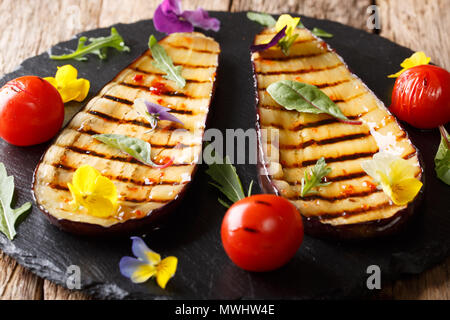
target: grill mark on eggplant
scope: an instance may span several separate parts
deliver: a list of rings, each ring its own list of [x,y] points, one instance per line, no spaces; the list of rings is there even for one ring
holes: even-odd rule
[[[377,193],[384,192],[381,190],[375,189],[377,190],[372,190],[353,193],[338,195],[340,196],[330,197],[316,194],[303,197],[300,196],[300,195],[288,198],[291,200],[299,200],[308,201],[321,200],[333,203],[341,200],[345,200],[351,198],[364,197]]]
[[[206,69],[217,68],[217,65],[198,65],[186,63],[173,62],[173,64],[176,66],[180,66],[195,69]],[[151,54],[146,55],[149,56],[153,61],[153,57],[151,55]]]
[[[128,105],[132,105],[135,103],[126,99],[120,98],[114,96],[108,95],[103,95],[102,98],[103,98],[114,101],[120,103]]]
[[[176,45],[172,43],[166,42],[164,42],[164,45],[167,45],[175,49],[182,49],[196,52],[203,53],[207,53],[216,55],[217,54],[221,52],[212,51],[204,49],[205,50],[199,49],[191,48],[181,45]]]
[[[287,61],[297,59],[307,58],[318,57],[320,56],[329,53],[326,51],[322,52],[308,54],[305,54],[291,55],[279,57],[260,57],[256,59],[254,59],[263,63],[265,62],[263,61]]]
[[[146,128],[152,129],[150,123],[134,120],[120,119],[98,111],[90,110],[85,113],[87,113],[96,116],[106,121],[113,122],[120,124],[129,124],[138,126]],[[153,130],[166,131],[173,131],[181,128],[176,125],[172,124],[170,126],[164,127],[163,128],[157,127]],[[88,133],[85,131],[80,131],[83,132]]]
[[[322,89],[328,88],[335,87],[344,83],[347,83],[352,81],[354,79],[345,79],[343,80],[342,80],[334,82],[327,82],[315,85],[317,88]],[[262,87],[257,90],[262,91],[268,90],[267,89],[267,87]]]
[[[123,201],[135,203],[167,203],[173,200],[175,199],[166,200],[160,199],[150,199],[144,198],[142,199],[125,197],[121,197],[119,201]],[[70,192],[69,188],[66,186],[55,183],[51,183],[47,185],[47,186],[53,189],[69,192]]]
[[[175,97],[179,97],[193,99],[201,99],[204,97],[193,97],[185,93],[177,91],[166,89],[168,90],[162,90],[158,92],[158,95],[164,96]],[[132,88],[144,90],[152,92],[152,86],[141,85],[137,84],[133,84],[125,82],[121,82],[118,84],[124,86]]]
[[[349,98],[343,99],[333,99],[331,100],[335,103],[345,103],[358,98],[362,96],[367,94],[367,92],[363,92],[361,93],[360,93],[356,95]]]
[[[347,218],[353,216],[363,214],[365,214],[371,211],[380,210],[388,207],[391,206],[390,202],[384,202],[374,206],[363,206],[363,207],[352,210],[347,210],[337,213],[330,214],[326,213],[316,215],[322,220],[328,220],[341,217]]]
[[[322,145],[333,144],[339,142],[345,141],[356,140],[370,136],[370,133],[359,133],[361,134],[342,135],[344,136],[329,138],[317,141],[313,139],[307,141],[299,144],[297,145],[284,145],[280,144],[280,149],[288,150],[292,150],[301,149],[314,145]]]
[[[325,157],[325,161],[328,163],[341,162],[350,160],[354,160],[365,157],[371,157],[377,152],[363,152],[361,153],[357,153],[345,155],[337,157]],[[308,166],[316,164],[316,162],[320,159],[313,159],[311,160],[306,160],[300,163],[296,163],[291,165],[281,162],[282,166],[286,168],[299,168]]]
[[[130,69],[137,72],[143,73],[147,75],[163,76],[165,74],[161,72],[155,72],[147,70],[142,69],[137,67],[133,68],[128,68]],[[211,80],[205,80],[189,79],[185,79],[186,81],[186,83],[198,83],[196,84],[209,83],[213,81]]]
[[[339,182],[343,181],[352,180],[368,176],[364,171],[360,171],[362,172],[357,172],[349,174],[339,175],[341,176],[330,177],[326,177],[324,178],[324,182]],[[289,185],[294,186],[301,185],[301,181],[286,181]]]
[[[334,66],[328,66],[328,67],[313,69],[315,68],[304,69],[292,70],[286,71],[288,70],[282,71],[277,71],[257,72],[258,75],[272,75],[291,74],[305,74],[318,72],[336,69],[337,68],[344,65],[341,63]]]
[[[331,124],[337,123],[341,122],[337,119],[335,118],[328,118],[330,119],[325,119],[317,121],[318,122],[313,122],[305,124],[300,124],[297,126],[289,130],[294,131],[298,131],[302,130],[306,128],[317,128],[321,126]],[[359,119],[359,116],[349,116],[351,117],[347,117],[351,120],[355,120]]]
[[[108,95],[103,95],[102,98],[104,98],[117,102],[124,104],[129,105],[129,106],[134,104],[135,103],[126,99],[120,98]],[[168,111],[171,113],[172,113],[188,115],[194,115],[194,112],[191,110],[173,109],[172,109]]]
[[[120,182],[128,183],[132,183],[139,186],[149,186],[166,185],[170,185],[174,186],[179,185],[183,185],[187,183],[187,181],[183,182],[164,180],[156,182],[152,181],[145,181],[134,179],[130,177],[119,176],[109,175],[103,175],[106,177],[111,180],[122,181]],[[56,168],[71,172],[74,172],[78,169],[76,168],[60,162],[59,163],[55,163],[47,164]]]
[[[144,165],[139,161],[130,156],[127,157],[110,155],[101,153],[94,151],[73,146],[60,146],[58,147],[64,148],[76,153],[81,154],[87,155],[95,157],[102,158],[107,160],[118,161],[133,164],[137,164]],[[190,163],[174,163],[169,166],[172,166],[177,167],[182,166],[186,166],[193,165]]]

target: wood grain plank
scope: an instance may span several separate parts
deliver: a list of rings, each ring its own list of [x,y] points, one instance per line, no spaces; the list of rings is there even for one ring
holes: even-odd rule
[[[333,20],[362,29],[367,29],[366,23],[368,15],[366,11],[368,6],[371,4],[371,0],[348,0],[344,1],[340,0],[296,0],[285,1],[263,0],[232,0],[231,11],[245,11],[249,10],[261,12],[274,13],[286,13],[288,12],[301,14],[316,18]]]
[[[398,43],[417,51],[424,50],[428,56],[432,56],[432,61],[441,66],[448,69],[450,68],[450,38],[448,34],[450,27],[450,1],[446,0],[405,0],[401,1],[393,0],[377,0],[380,9],[381,29],[381,35]]]
[[[43,280],[37,277],[27,270],[18,265],[14,260],[0,252],[0,259],[1,263],[0,267],[2,271],[0,274],[0,300],[37,300],[42,299],[43,293],[42,287],[43,285]]]

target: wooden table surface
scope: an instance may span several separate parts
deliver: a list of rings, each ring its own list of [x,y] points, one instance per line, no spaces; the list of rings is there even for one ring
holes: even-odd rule
[[[450,38],[447,33],[450,28],[450,0],[444,0],[212,0],[183,0],[184,9],[194,9],[200,6],[207,10],[228,11],[242,11],[253,10],[274,13],[292,12],[314,17],[333,20],[379,34],[416,51],[423,50],[440,66],[450,70]],[[100,27],[105,27],[119,22],[126,23],[151,18],[160,0],[0,0],[0,11],[2,15],[0,22],[0,74],[10,72],[24,59],[47,50],[54,44],[71,38],[79,32]],[[20,266],[11,258],[0,252],[0,299],[90,299],[83,294],[69,291],[46,280],[39,278]],[[384,287],[379,294],[380,298],[410,299],[450,299],[450,258],[443,263],[420,275],[406,278]],[[368,7],[374,4],[378,6],[381,25],[381,30],[370,30],[366,24],[370,15],[367,11]]]

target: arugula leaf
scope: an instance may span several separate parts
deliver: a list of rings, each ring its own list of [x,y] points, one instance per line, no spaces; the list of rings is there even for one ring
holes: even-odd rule
[[[164,78],[175,81],[180,88],[184,88],[186,84],[186,80],[181,76],[182,66],[174,66],[172,59],[168,55],[165,50],[162,46],[158,44],[156,39],[152,34],[149,39],[148,45],[151,51],[154,60],[153,65],[157,68],[166,73]]]
[[[214,186],[218,189],[233,203],[234,203],[245,198],[244,190],[241,182],[237,174],[236,169],[232,164],[228,156],[225,156],[223,164],[212,163],[206,171],[206,173],[215,181],[209,183]],[[219,198],[218,200],[221,204],[227,208],[231,207],[225,201]],[[250,184],[247,196],[251,196],[253,181]]]
[[[153,162],[151,159],[151,145],[147,142],[140,139],[118,134],[99,134],[92,137],[111,147],[118,149],[146,165],[157,167],[161,167]]]
[[[333,36],[334,35],[327,32],[322,29],[318,28],[314,27],[316,28],[313,28],[312,33],[317,36],[323,38],[332,38]]]
[[[110,47],[117,49],[120,52],[129,52],[130,48],[126,46],[122,37],[113,26],[111,29],[111,35],[107,37],[89,38],[90,43],[86,46],[87,37],[80,37],[77,48],[73,53],[58,56],[54,55],[50,55],[50,58],[54,60],[59,60],[74,59],[80,61],[84,61],[89,60],[84,56],[87,54],[95,54],[102,60],[107,59],[107,48]]]
[[[443,126],[439,127],[441,134],[441,141],[439,146],[438,151],[435,157],[435,170],[437,175],[440,180],[449,185],[450,185],[450,141],[449,143],[450,136]]]
[[[270,28],[276,25],[276,21],[271,15],[264,13],[251,12],[247,12],[247,18],[252,21],[256,22],[262,25]]]
[[[303,197],[309,194],[317,193],[317,191],[311,189],[316,187],[325,186],[330,184],[330,182],[322,183],[322,179],[326,176],[331,172],[331,168],[327,167],[324,157],[323,157],[318,160],[313,168],[308,171],[305,171],[304,177],[301,181],[301,196]]]
[[[15,237],[16,233],[15,225],[19,217],[21,216],[31,208],[32,205],[29,201],[17,209],[12,209],[11,206],[12,201],[15,187],[14,182],[14,176],[7,176],[7,172],[5,167],[3,163],[0,163],[0,232],[4,233],[11,241]]]
[[[325,113],[330,115],[340,120],[350,124],[361,124],[361,121],[352,121],[345,116],[340,109],[328,96],[315,86],[309,84],[288,80],[281,80],[268,86],[267,90],[271,97],[279,104],[288,110],[295,110],[299,112],[303,112],[316,114]]]

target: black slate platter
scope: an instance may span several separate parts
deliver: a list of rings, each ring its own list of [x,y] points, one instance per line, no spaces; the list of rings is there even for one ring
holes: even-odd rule
[[[380,267],[384,283],[406,274],[417,274],[448,257],[450,250],[450,209],[448,200],[450,188],[435,178],[433,158],[440,140],[437,131],[421,131],[405,127],[423,156],[426,174],[425,200],[421,212],[405,231],[393,237],[381,240],[350,243],[320,240],[307,237],[295,257],[284,268],[268,273],[249,273],[238,268],[228,259],[221,245],[219,229],[225,210],[217,201],[218,194],[208,183],[208,178],[204,172],[205,166],[201,167],[189,193],[176,213],[165,227],[144,237],[150,247],[164,256],[173,254],[179,258],[179,270],[164,291],[152,281],[142,285],[135,285],[119,274],[118,263],[122,256],[131,255],[131,242],[128,238],[114,239],[83,238],[64,233],[50,224],[36,206],[18,229],[18,236],[12,243],[0,234],[0,246],[2,250],[38,275],[62,285],[66,285],[66,271],[69,265],[79,265],[81,272],[81,289],[97,298],[201,299],[214,298],[223,299],[285,298],[292,299],[356,297],[370,293],[366,286],[367,267],[374,264]],[[227,128],[253,128],[255,124],[254,90],[248,48],[255,34],[261,30],[260,26],[246,19],[245,13],[232,13],[212,12],[223,24],[219,33],[207,33],[221,44],[222,50],[216,95],[212,108],[210,126],[223,131]],[[320,27],[334,34],[334,38],[326,40],[346,61],[351,69],[388,105],[393,82],[385,76],[397,71],[401,61],[413,52],[383,38],[333,22],[303,17],[302,21],[309,28]],[[92,55],[88,62],[66,61],[58,63],[49,59],[47,53],[26,60],[13,72],[0,79],[0,85],[13,78],[24,75],[50,76],[54,74],[57,65],[72,64],[79,70],[79,76],[91,80],[90,98],[125,67],[145,50],[149,36],[152,32],[160,39],[163,35],[155,31],[151,20],[115,26],[131,48],[130,54],[121,54],[111,50],[107,61],[100,61]],[[30,188],[34,169],[48,144],[27,148],[14,147],[0,140],[0,161],[6,164],[9,173],[15,176],[18,204],[33,200]],[[246,186],[257,177],[255,165],[239,165],[237,170]],[[58,44],[51,50],[55,53],[63,53],[76,47],[77,39]],[[99,37],[109,34],[109,28],[89,31],[82,35]],[[83,105],[75,103],[68,106],[68,110],[77,110]]]

